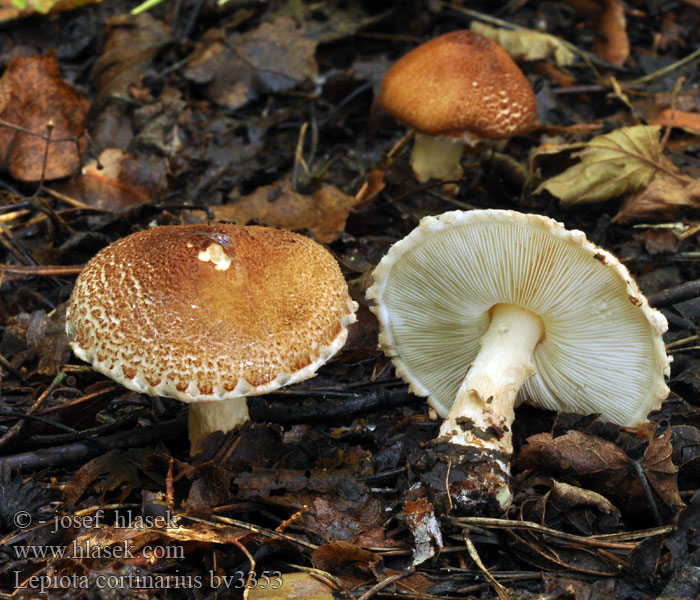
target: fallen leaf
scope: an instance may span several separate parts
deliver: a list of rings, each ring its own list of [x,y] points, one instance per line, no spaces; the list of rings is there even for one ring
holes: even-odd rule
[[[700,180],[686,182],[680,178],[671,176],[664,172],[659,172],[646,188],[636,193],[626,196],[623,200],[619,210],[612,220],[613,223],[624,224],[636,221],[647,220],[667,220],[677,218],[682,212],[697,213],[700,208]]]
[[[519,60],[540,60],[553,58],[558,67],[568,66],[574,63],[575,55],[562,40],[550,34],[524,29],[510,30],[493,27],[477,21],[472,21],[470,29],[491,39],[503,47],[510,55]]]
[[[650,255],[667,254],[673,254],[678,251],[680,244],[680,240],[678,236],[673,230],[665,229],[651,229],[644,232],[642,238],[645,248]]]
[[[43,15],[66,11],[73,10],[82,6],[99,2],[99,0],[15,0],[7,1],[0,2],[0,22],[26,17],[36,13]]]
[[[247,590],[249,600],[333,600],[338,596],[334,593],[335,588],[331,587],[330,583],[309,572],[293,572],[271,577],[269,585],[262,585],[254,586]]]
[[[41,178],[47,142],[41,136],[47,135],[47,126],[52,123],[51,140],[46,158],[45,180],[57,179],[72,174],[80,167],[81,155],[85,147],[85,138],[80,136],[85,132],[89,101],[60,77],[55,51],[51,50],[45,56],[22,56],[11,60],[0,81],[0,119],[34,133],[19,131],[6,125],[0,126],[0,165],[6,167],[14,178],[25,181],[37,181]]]
[[[436,551],[440,551],[443,546],[442,536],[439,524],[435,516],[433,505],[425,497],[420,497],[415,500],[410,500],[405,502],[401,517],[407,524],[414,539],[412,566],[417,566],[434,556]]]
[[[377,565],[382,561],[381,557],[350,542],[339,540],[335,540],[322,545],[315,549],[311,556],[312,562],[315,568],[334,574],[338,574],[348,570],[359,569],[359,571],[376,573]]]
[[[518,467],[522,469],[532,469],[558,476],[573,477],[583,485],[605,496],[623,511],[638,516],[648,516],[649,509],[643,486],[631,460],[624,451],[613,443],[576,431],[571,431],[554,439],[550,433],[537,434],[528,438],[527,444],[520,452],[517,459]],[[649,484],[663,504],[658,506],[660,512],[666,517],[683,505],[677,487],[677,469],[671,460],[670,429],[666,434],[652,439],[639,463]]]
[[[113,450],[90,461],[75,472],[71,480],[63,489],[63,501],[69,505],[75,503],[92,483],[97,492],[103,495],[107,492],[120,488],[119,502],[123,502],[134,489],[139,489],[142,485],[139,475],[139,471],[145,471],[150,465],[150,458],[153,450],[133,448],[125,451]]]
[[[329,243],[335,240],[343,230],[350,210],[357,202],[355,198],[342,192],[332,185],[324,184],[309,196],[293,191],[291,181],[283,180],[277,183],[259,188],[251,194],[230,204],[212,207],[216,219],[244,224],[253,222],[257,224],[292,230],[306,229],[314,234],[320,242]]]
[[[594,137],[582,150],[572,155],[581,161],[562,173],[547,180],[538,187],[535,194],[546,190],[560,199],[563,205],[569,206],[581,203],[598,202],[637,191],[646,187],[660,170],[669,173],[677,172],[675,168],[664,156],[659,140],[660,126],[634,126],[615,130],[610,133]]]
[[[673,111],[669,108],[663,110],[655,117],[650,122],[651,125],[666,126],[670,126],[681,128],[691,133],[700,134],[700,113],[696,112],[686,112],[678,110]]]
[[[214,101],[232,110],[239,108],[263,93],[282,92],[293,88],[305,80],[318,74],[318,67],[314,58],[317,42],[307,37],[305,27],[290,17],[280,17],[271,23],[264,23],[250,32],[225,34],[224,30],[211,30],[204,35],[201,42],[197,44],[189,60],[189,65],[185,72],[186,77],[199,84],[207,84],[207,93]]]
[[[138,158],[129,155],[116,148],[103,150],[98,160],[93,160],[83,167],[81,174],[59,187],[59,191],[85,204],[102,210],[113,211],[134,204],[159,200],[165,195],[167,188],[166,178],[168,167],[165,159],[153,156]]]
[[[621,0],[604,0],[604,8],[595,25],[605,38],[594,45],[593,49],[596,54],[608,62],[616,66],[622,66],[628,58],[630,51],[630,46],[626,28],[625,6]]]
[[[136,15],[123,14],[108,18],[105,23],[105,40],[102,45],[101,51],[92,69],[92,76],[96,90],[94,111],[99,112],[112,97],[127,97],[130,86],[140,84],[144,72],[156,54],[170,39],[170,28],[163,23],[155,19],[147,13]]]
[[[651,440],[640,462],[648,483],[664,503],[668,507],[675,513],[685,506],[679,494],[677,483],[678,467],[672,462],[673,447],[671,443],[671,427],[664,434],[656,437]]]

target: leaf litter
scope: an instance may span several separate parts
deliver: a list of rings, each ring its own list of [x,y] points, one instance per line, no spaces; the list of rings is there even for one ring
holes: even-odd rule
[[[522,3],[504,14],[470,13],[466,24],[498,37],[538,89],[540,128],[497,149],[507,160],[491,160],[477,149],[464,158],[466,175],[452,191],[412,180],[401,126],[384,116],[374,103],[382,73],[401,54],[443,31],[459,8],[436,2],[421,5],[285,2],[275,5],[162,4],[135,18],[121,2],[105,3],[56,17],[61,25],[90,16],[99,28],[88,54],[63,58],[60,41],[20,22],[11,34],[1,31],[3,120],[4,192],[0,195],[1,285],[0,523],[3,533],[0,586],[8,592],[49,572],[66,577],[65,595],[113,574],[128,592],[166,598],[177,584],[198,598],[215,591],[258,597],[387,597],[500,597],[507,594],[614,598],[697,595],[700,585],[685,577],[699,547],[697,514],[699,478],[697,296],[674,301],[674,286],[699,279],[697,160],[698,75],[681,63],[692,51],[687,41],[697,16],[692,7],[678,6],[671,20],[608,0],[554,8]],[[472,206],[542,212],[578,229],[622,258],[648,294],[663,291],[674,360],[671,398],[645,429],[624,430],[591,417],[569,417],[522,406],[517,411],[515,501],[503,519],[454,515],[444,498],[420,496],[420,480],[444,481],[446,473],[430,466],[437,426],[421,399],[412,398],[377,347],[376,325],[364,302],[368,274],[391,244],[411,230],[421,216]],[[338,258],[362,310],[347,350],[310,381],[250,403],[258,422],[207,439],[203,455],[188,459],[183,407],[174,401],[127,392],[70,357],[62,327],[65,303],[81,265],[108,243],[143,227],[210,220],[269,225],[302,231],[325,243]],[[18,551],[32,545],[78,547],[84,555],[52,560],[21,560]],[[24,529],[12,520],[20,505],[35,521]],[[263,590],[260,581],[279,581],[282,586]],[[334,416],[329,406],[353,407]]]

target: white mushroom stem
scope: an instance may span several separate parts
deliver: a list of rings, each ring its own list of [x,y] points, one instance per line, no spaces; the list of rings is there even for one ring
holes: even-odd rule
[[[461,157],[463,152],[464,138],[454,138],[443,136],[430,136],[416,132],[410,161],[417,181],[425,182],[432,178],[443,180],[455,180],[460,179],[463,173],[461,165]]]
[[[246,397],[237,397],[226,400],[207,402],[190,402],[188,423],[190,446],[190,455],[193,456],[202,450],[199,447],[199,442],[206,437],[216,431],[228,432],[233,429],[236,425],[244,423],[249,420]]]
[[[516,396],[523,383],[534,373],[533,352],[536,346],[544,337],[544,328],[541,318],[534,313],[511,304],[497,304],[492,309],[492,318],[488,329],[480,341],[480,350],[467,373],[448,416],[441,426],[440,435],[449,437],[450,443],[499,451],[509,457],[512,453],[512,426]]]

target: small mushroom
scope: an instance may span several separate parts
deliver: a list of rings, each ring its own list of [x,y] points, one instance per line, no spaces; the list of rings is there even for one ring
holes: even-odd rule
[[[189,431],[192,454],[197,452],[199,441],[216,430],[228,431],[249,419],[245,396],[262,394],[313,376],[346,342],[347,326],[355,320],[356,303],[350,299],[345,281],[334,257],[319,244],[304,236],[280,230],[223,224],[157,227],[126,236],[99,252],[86,266],[78,278],[68,305],[66,331],[75,355],[129,389],[148,394],[171,397],[189,403]]]
[[[668,327],[664,315],[651,308],[626,269],[613,255],[589,242],[581,231],[566,230],[562,224],[543,216],[500,210],[476,210],[467,212],[457,211],[423,219],[415,230],[392,247],[376,268],[367,295],[380,322],[380,345],[393,360],[398,374],[444,418],[438,442],[448,442],[449,452],[460,454],[451,464],[452,471],[462,469],[462,476],[452,473],[450,491],[464,511],[497,511],[510,505],[509,462],[512,452],[512,427],[515,406],[523,400],[552,410],[584,414],[599,413],[605,420],[632,427],[646,422],[648,413],[658,408],[669,392],[665,382],[671,359],[666,355],[662,335]],[[489,470],[479,478],[469,474],[470,464],[483,463],[488,456]]]
[[[411,164],[417,179],[423,183],[432,177],[442,180],[460,179],[462,173],[460,161],[465,141],[472,144],[482,139],[506,139],[532,129],[537,109],[534,93],[527,79],[504,49],[492,40],[470,30],[459,30],[435,38],[419,46],[401,58],[391,67],[383,78],[380,98],[382,107],[395,118],[413,128],[416,132],[411,158]]]

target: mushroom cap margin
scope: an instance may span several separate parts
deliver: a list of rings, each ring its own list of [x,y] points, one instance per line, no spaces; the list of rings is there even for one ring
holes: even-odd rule
[[[77,280],[67,310],[66,331],[75,355],[126,387],[142,393],[172,397],[185,402],[206,402],[267,393],[280,387],[309,378],[345,344],[348,325],[355,321],[356,303],[350,299],[345,281],[336,260],[325,248],[305,236],[275,229],[219,224],[159,227],[132,234],[103,249],[89,262]]]

